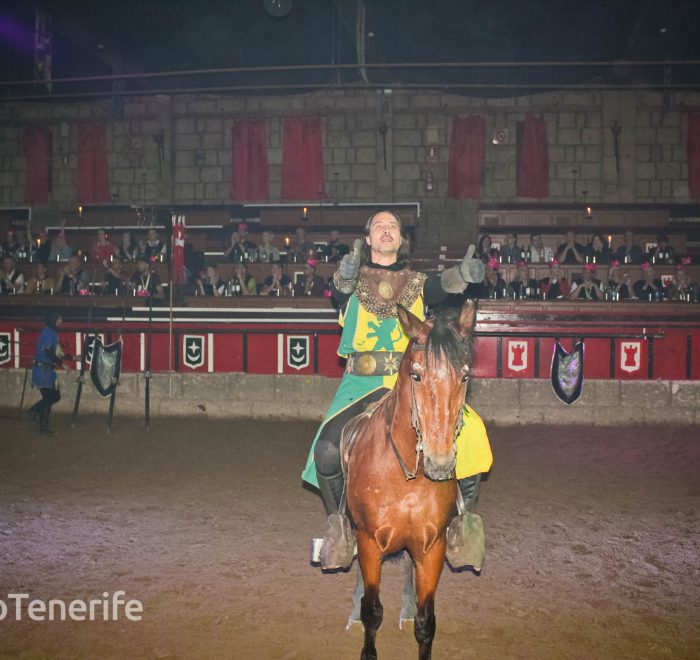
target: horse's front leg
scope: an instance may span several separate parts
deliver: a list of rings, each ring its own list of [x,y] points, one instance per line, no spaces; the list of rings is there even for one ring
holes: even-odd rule
[[[414,635],[419,646],[419,660],[430,660],[436,625],[434,610],[434,599],[445,558],[446,538],[443,534],[421,559],[416,560],[416,574],[417,612],[414,623]]]
[[[381,574],[382,555],[375,541],[366,534],[358,532],[357,538],[358,548],[358,557],[364,583],[364,594],[361,600],[361,620],[364,626],[365,637],[361,660],[376,660],[377,656],[376,649],[376,635],[383,619],[383,608],[379,598],[379,590]]]

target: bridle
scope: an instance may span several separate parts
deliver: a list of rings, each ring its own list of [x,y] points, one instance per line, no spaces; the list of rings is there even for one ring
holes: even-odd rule
[[[410,387],[411,389],[411,424],[415,431],[417,437],[416,450],[416,460],[414,470],[410,471],[400,454],[393,438],[391,428],[393,421],[393,416],[391,422],[387,416],[386,428],[388,439],[393,451],[407,481],[415,479],[418,473],[421,452],[424,448],[423,433],[421,429],[418,413],[418,404],[416,399],[413,379],[411,379]],[[453,452],[456,452],[456,440],[462,428],[464,422],[462,413],[460,407],[460,413],[456,422],[453,434]],[[411,349],[414,351],[425,351],[426,344],[414,343]]]

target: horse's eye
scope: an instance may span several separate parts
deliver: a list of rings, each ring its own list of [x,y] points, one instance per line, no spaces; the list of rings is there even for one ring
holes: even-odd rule
[[[468,373],[465,373],[462,375],[461,382],[464,383],[468,381],[470,376],[469,375]]]
[[[414,381],[419,382],[421,381],[421,379],[420,375],[414,372],[412,372],[411,371],[410,376]]]

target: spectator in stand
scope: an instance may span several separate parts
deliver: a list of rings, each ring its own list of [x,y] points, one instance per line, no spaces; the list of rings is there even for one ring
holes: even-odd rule
[[[600,264],[608,264],[610,260],[610,251],[606,239],[600,234],[596,233],[593,236],[591,241],[586,248],[585,255],[587,263]]]
[[[524,259],[525,251],[518,243],[518,239],[517,234],[513,232],[508,232],[505,237],[505,245],[501,247],[500,252],[502,263],[508,263],[506,264],[516,263]]]
[[[642,301],[657,301],[666,297],[665,287],[660,279],[656,278],[654,267],[648,262],[644,261],[640,266],[642,273],[642,278],[634,283],[633,288],[635,297]]]
[[[142,255],[138,258],[137,267],[137,271],[133,273],[130,281],[136,296],[145,297],[151,296],[154,299],[164,299],[164,293],[159,274],[151,270],[151,265],[150,258]]]
[[[634,243],[634,232],[631,230],[626,230],[624,236],[624,244],[617,249],[614,256],[621,264],[641,264],[643,260],[643,254],[639,246]]]
[[[104,268],[103,282],[100,285],[102,295],[120,295],[124,293],[126,288],[126,284],[129,279],[128,273],[124,271],[119,260],[111,261],[105,259],[102,264]]]
[[[549,277],[545,278],[540,281],[540,290],[543,300],[560,300],[568,297],[571,289],[570,285],[567,279],[562,273],[558,260],[554,259],[549,264]]]
[[[271,273],[264,281],[263,286],[260,291],[260,295],[277,295],[275,296],[286,295],[292,288],[292,280],[285,274],[283,274],[281,265],[278,263],[273,263],[271,266]]]
[[[53,278],[47,276],[47,269],[46,264],[42,262],[38,262],[35,267],[33,276],[28,281],[25,291],[27,294],[38,295],[52,295],[54,288],[54,282]]]
[[[612,259],[609,267],[607,288],[610,300],[628,300],[631,296],[631,289],[629,279],[629,272],[621,270],[620,263],[617,259]]]
[[[11,256],[17,261],[28,257],[28,248],[23,239],[23,232],[20,230],[14,231],[13,229],[9,229],[7,233],[7,238],[2,247],[2,255]]]
[[[300,262],[304,262],[311,256],[315,255],[315,245],[307,239],[306,233],[304,227],[297,227],[295,231],[295,237],[290,246],[289,253],[292,261]]]
[[[104,260],[113,261],[116,251],[115,246],[109,241],[109,237],[104,229],[99,229],[97,232],[97,239],[90,249],[90,253],[89,260],[91,264],[101,264]]]
[[[160,239],[155,228],[150,228],[148,231],[147,238],[144,244],[139,247],[141,253],[137,258],[138,261],[142,254],[149,262],[162,262],[166,261],[168,251],[166,242]]]
[[[238,223],[239,231],[231,234],[230,239],[230,243],[224,253],[224,257],[228,258],[230,261],[239,262],[248,261],[253,259],[256,253],[256,244],[246,239],[247,233],[247,225],[244,223]]]
[[[139,253],[139,247],[137,243],[133,238],[130,231],[126,231],[122,233],[121,242],[117,251],[117,258],[123,263],[135,263],[138,261]]]
[[[673,264],[677,261],[675,249],[669,244],[669,240],[667,234],[662,233],[657,236],[657,245],[648,252],[647,260],[651,263]]]
[[[527,254],[530,262],[533,263],[549,263],[554,258],[553,250],[549,247],[544,245],[541,233],[537,232],[533,232],[530,236],[530,246]]]
[[[89,277],[86,271],[81,268],[81,263],[79,257],[75,255],[69,258],[68,262],[61,271],[56,287],[57,292],[64,295],[76,295],[82,290],[87,290],[89,286]]]
[[[504,297],[507,293],[508,288],[506,283],[500,275],[499,272],[500,263],[497,257],[492,257],[486,262],[485,269],[485,274],[483,282],[470,284],[465,293],[469,298],[486,298],[499,299]]]
[[[330,231],[328,243],[324,250],[324,255],[328,262],[336,263],[345,255],[349,253],[349,246],[346,244],[341,242],[340,238],[340,234],[338,230],[335,229]]]
[[[252,295],[257,295],[257,284],[255,278],[248,273],[248,266],[244,263],[235,264],[235,274],[234,283],[237,284],[240,289],[240,294],[245,296]]]
[[[584,263],[586,250],[585,250],[584,246],[576,242],[576,233],[572,230],[568,230],[565,235],[565,242],[559,246],[556,258],[559,264],[571,264]]]
[[[491,257],[499,258],[499,251],[495,248],[492,247],[492,240],[490,234],[483,234],[478,242],[477,249],[477,257],[482,260],[485,265]]]
[[[509,284],[510,294],[517,299],[536,299],[538,295],[539,285],[538,281],[530,276],[530,272],[529,267],[526,261],[520,260],[517,265],[517,271],[515,277]]]
[[[600,282],[594,278],[596,267],[595,263],[589,262],[584,265],[582,273],[582,279],[581,283],[571,289],[569,297],[573,300],[585,300],[604,301],[604,295],[600,287]]]
[[[273,245],[274,236],[272,232],[268,231],[263,231],[261,235],[262,242],[257,249],[258,260],[265,263],[278,262],[280,259],[279,249]]]
[[[243,243],[247,252],[252,256],[255,252],[257,248],[256,243],[251,240],[249,233],[249,228],[248,224],[244,222],[240,222],[238,225],[238,232],[240,239]]]
[[[24,276],[16,267],[16,260],[12,255],[8,254],[3,258],[2,267],[0,274],[0,294],[20,294],[24,292],[25,280]]]
[[[324,297],[325,284],[322,278],[316,274],[317,262],[315,259],[308,259],[304,269],[304,276],[296,284],[294,288],[295,296]]]
[[[58,233],[51,242],[51,246],[48,259],[49,262],[67,262],[73,254],[73,250],[66,242],[64,231],[59,231]]]
[[[217,266],[208,266],[206,269],[206,274],[204,278],[197,278],[196,282],[200,295],[219,297],[224,295],[226,286],[226,283],[220,278]]]
[[[49,240],[47,233],[42,231],[38,235],[36,240],[32,246],[31,250],[33,259],[34,261],[46,263],[48,260],[51,248],[51,240]]]
[[[676,267],[676,272],[674,273],[673,280],[667,291],[669,300],[688,302],[693,301],[698,301],[698,287],[697,283],[692,282],[686,270],[686,266],[690,265],[691,261],[689,257],[684,257]]]

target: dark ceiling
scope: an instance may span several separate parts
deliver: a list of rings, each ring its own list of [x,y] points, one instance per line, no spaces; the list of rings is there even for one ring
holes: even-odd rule
[[[40,4],[51,13],[53,25],[53,78],[85,77],[236,68],[323,65],[324,69],[215,73],[126,79],[125,92],[214,88],[243,94],[264,86],[275,92],[298,91],[327,85],[436,86],[471,94],[514,94],[560,85],[700,85],[699,65],[648,66],[576,66],[403,68],[376,67],[380,64],[433,63],[602,62],[677,61],[700,60],[700,0],[364,0],[291,0],[291,12],[279,19],[267,13],[262,0],[43,0]],[[32,78],[34,2],[11,0],[0,9],[0,97],[46,94],[44,87],[15,84]],[[109,93],[111,81],[53,84],[53,96],[75,93]],[[358,5],[365,8],[364,23],[358,26]],[[362,57],[368,66],[363,72],[357,65]]]

